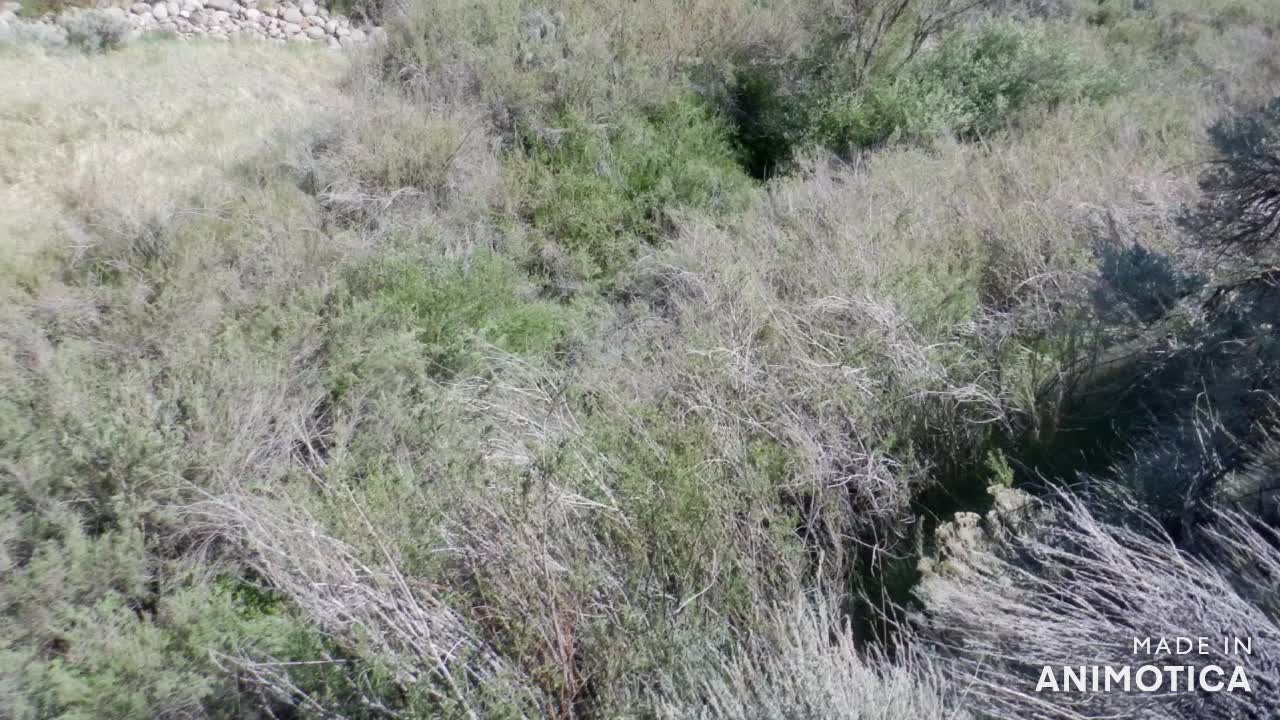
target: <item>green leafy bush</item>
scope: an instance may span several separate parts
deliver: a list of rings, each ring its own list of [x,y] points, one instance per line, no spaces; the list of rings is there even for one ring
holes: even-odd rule
[[[1099,100],[1120,90],[1120,78],[1116,72],[1084,57],[1067,38],[1039,28],[1013,23],[1000,23],[972,32],[959,32],[948,37],[938,49],[919,57],[900,74],[875,78],[865,90],[836,99],[816,118],[816,135],[823,144],[836,149],[877,145],[895,136],[923,139],[949,131],[963,137],[978,137],[995,131],[1014,121],[1026,111],[1081,98]]]
[[[795,149],[809,139],[813,104],[818,93],[813,89],[790,82],[778,68],[759,67],[747,64],[737,69],[727,102],[728,114],[733,123],[733,136],[741,163],[753,177],[766,178],[788,169]]]
[[[552,350],[568,331],[571,309],[530,297],[527,282],[514,264],[498,255],[483,252],[463,259],[424,263],[401,258],[380,258],[357,266],[348,272],[349,288],[345,302],[344,325],[355,327],[371,326],[410,331],[428,357],[434,373],[445,378],[468,369],[479,358],[481,344],[489,344],[507,352],[537,356]],[[360,356],[377,354],[367,348],[358,351]]]
[[[523,210],[535,228],[575,256],[580,274],[594,278],[609,277],[637,255],[647,243],[656,243],[663,232],[664,214],[667,209],[686,207],[722,213],[742,205],[750,181],[736,162],[725,125],[694,99],[683,99],[642,115],[624,115],[605,123],[596,124],[579,115],[564,115],[562,128],[528,138],[528,159],[517,163],[513,184],[525,187]]]

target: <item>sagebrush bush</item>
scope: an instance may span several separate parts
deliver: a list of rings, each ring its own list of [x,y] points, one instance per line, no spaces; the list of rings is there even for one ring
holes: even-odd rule
[[[1213,162],[1200,179],[1201,198],[1198,204],[1183,215],[1182,222],[1194,235],[1195,241],[1217,252],[1259,257],[1263,262],[1272,257],[1280,239],[1280,96],[1264,107],[1220,120],[1208,132],[1215,151]]]
[[[123,17],[99,10],[82,10],[63,14],[58,19],[58,24],[65,29],[68,41],[71,45],[88,52],[96,52],[116,50],[124,44],[130,31],[130,26]]]

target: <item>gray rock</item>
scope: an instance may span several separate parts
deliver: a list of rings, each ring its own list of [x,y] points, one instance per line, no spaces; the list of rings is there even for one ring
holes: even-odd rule
[[[114,18],[121,20],[126,19],[127,15],[126,11],[122,8],[115,6],[104,9],[104,13]]]
[[[166,5],[162,3],[158,3],[152,7],[152,16],[158,21],[164,21],[168,19],[169,15]]]
[[[221,10],[217,10],[211,14],[210,21],[214,24],[219,25],[223,25],[230,19],[230,15],[227,11]]]
[[[301,5],[301,13],[306,17],[311,17],[318,14],[318,7],[313,3],[307,2]]]
[[[204,0],[204,7],[217,11],[221,11],[229,13],[233,11],[236,7],[234,0]]]
[[[262,18],[262,12],[254,8],[247,8],[244,13],[244,18],[248,21],[256,23]]]
[[[321,39],[326,35],[322,27],[312,26],[306,29],[305,33],[308,38],[316,40]]]
[[[334,20],[330,19],[325,23],[324,27],[325,33],[332,35],[336,34],[338,27],[338,23]]]
[[[284,33],[291,36],[301,33],[301,26],[295,23],[289,22],[284,22],[283,29]]]
[[[287,8],[280,17],[286,22],[301,26],[305,21],[305,17],[297,8]]]
[[[366,39],[366,35],[364,31],[358,28],[356,28],[351,30],[350,34],[347,36],[353,43],[363,43]]]
[[[348,27],[339,26],[335,33],[339,37],[344,37],[349,35],[351,31]]]
[[[131,12],[137,15],[150,14],[151,10],[151,6],[143,2],[139,2],[133,4],[130,8]]]

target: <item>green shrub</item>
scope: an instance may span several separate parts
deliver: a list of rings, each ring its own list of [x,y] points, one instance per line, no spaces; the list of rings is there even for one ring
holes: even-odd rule
[[[609,277],[662,236],[665,210],[676,208],[694,208],[719,213],[742,206],[750,180],[735,161],[726,126],[698,102],[687,98],[642,115],[623,115],[603,124],[592,123],[582,116],[565,115],[560,129],[528,138],[528,159],[517,163],[513,184],[525,186],[524,211],[535,228],[575,256],[580,274],[594,278]]]
[[[778,69],[745,65],[736,72],[727,102],[728,116],[733,121],[733,137],[741,163],[754,178],[766,178],[784,171],[789,167],[794,151],[808,140],[814,91],[795,86],[780,75]]]
[[[328,661],[335,653],[322,636],[291,615],[283,601],[255,602],[234,583],[165,588],[165,592],[140,605],[139,600],[108,589],[96,600],[78,602],[63,591],[44,595],[42,612],[52,624],[30,629],[39,633],[27,647],[0,647],[0,673],[7,674],[18,693],[12,711],[16,719],[54,717],[72,720],[109,717],[124,720],[169,715],[221,718],[241,717],[235,710],[244,702],[268,707],[279,702],[254,685],[239,682],[234,671],[237,661],[299,663],[297,667],[267,665],[287,669],[288,680],[315,700],[331,706],[355,703],[343,660]],[[86,571],[67,565],[55,568],[43,563],[25,569],[14,577],[16,593],[39,573],[41,584],[56,583],[69,570],[73,579]]]
[[[353,328],[384,327],[391,333],[409,330],[428,357],[433,374],[446,378],[472,367],[479,358],[485,343],[506,352],[535,356],[549,352],[567,335],[572,313],[569,308],[530,297],[526,279],[512,262],[486,251],[468,258],[425,263],[401,258],[379,258],[359,265],[347,272],[349,284],[341,326]],[[376,360],[377,348],[356,348],[352,357],[334,360],[351,373],[367,358]]]
[[[1014,23],[1001,23],[975,31],[954,33],[936,50],[919,57],[899,74],[874,78],[864,91],[834,99],[815,119],[818,140],[835,149],[873,146],[895,137],[926,138],[949,131],[966,138],[981,137],[1016,121],[1023,112],[1080,98],[1098,100],[1119,91],[1120,80],[1116,72],[1088,60],[1064,37],[1045,30]]]

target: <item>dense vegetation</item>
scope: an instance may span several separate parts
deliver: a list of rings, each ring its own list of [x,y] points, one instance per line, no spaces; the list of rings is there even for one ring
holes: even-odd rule
[[[0,42],[0,379],[0,716],[19,718],[536,718],[1270,718],[1280,715],[1280,334],[1280,7],[1266,0],[651,0],[424,0],[386,5],[366,0],[359,12],[387,22],[387,41],[349,59],[298,48],[92,42],[49,51],[0,35]],[[1041,664],[1129,663],[1133,636],[1251,636],[1251,694],[1034,694]]]

